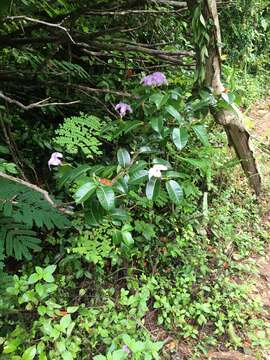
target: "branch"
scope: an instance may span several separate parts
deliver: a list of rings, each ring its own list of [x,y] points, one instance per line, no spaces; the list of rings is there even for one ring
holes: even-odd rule
[[[86,11],[88,12],[83,15],[86,16],[110,16],[108,15],[117,16],[124,16],[132,14],[140,15],[149,14],[165,14],[178,13],[182,11],[183,9],[179,10],[128,10],[108,11]]]
[[[168,5],[179,8],[184,9],[186,10],[187,8],[187,2],[176,1],[170,0],[148,0],[148,1],[157,5],[160,4]]]
[[[44,25],[50,27],[56,28],[61,30],[64,31],[71,41],[73,43],[75,43],[69,32],[65,27],[60,24],[62,23],[57,24],[53,23],[49,23],[42,20],[36,19],[29,17],[21,15],[19,16],[8,16],[4,19],[9,20],[23,20],[32,22]]]
[[[45,190],[44,190],[33,184],[23,180],[4,173],[0,171],[0,177],[1,177],[13,182],[16,182],[29,188],[33,190],[42,194],[44,198],[52,207],[57,209],[62,212],[69,215],[73,214],[73,212],[61,207],[61,208],[56,204],[54,202],[49,195],[49,193]]]
[[[65,103],[62,102],[46,103],[50,98],[47,98],[38,102],[27,105],[25,105],[20,102],[5,95],[4,95],[2,91],[0,91],[0,97],[9,103],[13,103],[25,110],[29,110],[35,108],[39,108],[43,107],[50,106],[72,105],[80,102],[80,100],[73,101]]]

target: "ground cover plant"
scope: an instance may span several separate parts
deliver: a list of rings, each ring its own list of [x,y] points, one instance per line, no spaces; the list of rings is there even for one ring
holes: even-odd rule
[[[0,134],[0,344],[1,360],[92,359],[96,360],[141,359],[210,359],[212,349],[235,350],[259,356],[269,345],[269,325],[265,320],[263,306],[258,296],[250,296],[256,270],[256,253],[263,254],[269,239],[263,209],[255,194],[261,191],[261,180],[241,109],[245,112],[254,100],[265,94],[269,67],[265,60],[268,49],[262,32],[269,33],[267,3],[260,0],[258,13],[248,12],[258,6],[255,1],[218,4],[224,38],[225,64],[217,65],[220,44],[213,30],[218,12],[205,1],[190,1],[178,4],[170,1],[122,2],[113,4],[107,1],[4,1],[1,7],[0,41],[1,45]],[[227,21],[233,11],[238,13],[234,25]],[[243,50],[238,52],[234,45],[245,38]],[[250,16],[242,28],[243,16]],[[252,21],[260,19],[252,30]],[[239,82],[244,73],[245,83]],[[235,64],[237,57],[243,64]],[[228,140],[236,152],[227,145]]]

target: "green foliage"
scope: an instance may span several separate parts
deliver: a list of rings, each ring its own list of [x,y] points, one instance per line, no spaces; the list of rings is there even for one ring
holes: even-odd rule
[[[99,139],[101,135],[102,126],[105,125],[96,117],[91,115],[91,116],[81,113],[80,116],[75,116],[65,119],[63,124],[59,128],[56,132],[57,136],[54,140],[55,144],[59,146],[63,149],[68,153],[73,154],[77,154],[81,150],[84,155],[88,158],[93,158],[94,156],[98,156],[102,154],[102,152],[100,149],[101,143]]]
[[[59,228],[63,228],[68,225],[68,221],[65,216],[61,214],[58,210],[52,207],[50,203],[46,200],[42,194],[27,187],[21,184],[0,178],[1,195],[0,196],[0,214],[2,214],[0,231],[0,241],[2,253],[4,253],[8,256],[13,256],[20,261],[23,257],[29,260],[31,257],[29,250],[41,251],[41,242],[35,228],[47,227],[47,229]]]

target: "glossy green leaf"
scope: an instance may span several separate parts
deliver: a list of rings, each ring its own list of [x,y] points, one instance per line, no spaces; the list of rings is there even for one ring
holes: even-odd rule
[[[204,125],[194,125],[192,128],[194,131],[199,140],[201,141],[204,146],[209,146],[208,135],[207,133]]]
[[[147,182],[146,189],[146,197],[150,200],[155,201],[159,194],[160,186],[160,180],[154,177],[153,177]]]
[[[147,180],[148,176],[148,171],[146,170],[139,170],[135,172],[130,176],[129,183],[131,185],[138,185],[142,183],[146,180]]]
[[[87,208],[86,211],[85,216],[85,220],[86,224],[93,226],[99,226],[103,219],[106,214],[106,212],[105,211],[97,201],[91,201],[91,202]]]
[[[120,208],[114,208],[116,209],[112,209],[112,211],[110,213],[113,219],[114,220],[118,220],[124,222],[128,220],[129,216],[128,212],[124,209]]]
[[[160,134],[161,132],[162,134],[163,126],[163,118],[159,117],[155,117],[150,120],[151,128],[152,126],[153,130]]]
[[[183,191],[181,187],[177,182],[173,180],[170,180],[166,182],[166,188],[170,199],[173,203],[178,205],[179,204],[181,203],[183,196]]]
[[[178,150],[182,150],[186,145],[188,141],[188,132],[186,128],[182,127],[183,128],[174,128],[172,132],[172,139],[174,143]]]
[[[75,192],[74,197],[77,204],[80,204],[84,202],[88,199],[95,193],[97,186],[94,182],[90,181],[88,182],[87,182],[78,188],[79,189]]]
[[[24,360],[33,360],[36,354],[36,346],[33,346],[25,350],[25,352],[23,354],[21,359]]]
[[[157,109],[160,109],[161,104],[164,97],[165,96],[161,93],[156,93],[152,95],[151,95],[149,99],[150,101],[156,105]]]
[[[122,234],[122,239],[124,243],[126,246],[130,246],[134,244],[134,240],[131,233],[127,231],[123,231]]]
[[[117,157],[119,165],[124,168],[130,165],[131,161],[131,158],[129,152],[124,148],[120,148],[117,152]]]
[[[115,196],[114,192],[112,188],[107,186],[102,186],[98,188],[96,192],[97,197],[101,205],[104,209],[108,211],[114,208]]]
[[[178,111],[171,105],[170,105],[166,107],[166,111],[174,118],[180,123],[184,122],[183,121],[182,117]]]

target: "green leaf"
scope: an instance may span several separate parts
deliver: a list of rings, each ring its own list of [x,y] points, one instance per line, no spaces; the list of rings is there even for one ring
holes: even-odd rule
[[[8,340],[7,340],[4,346],[3,353],[6,354],[14,352],[18,347],[20,345],[21,341],[19,338],[14,338],[16,339]]]
[[[97,186],[94,182],[90,181],[88,182],[87,182],[78,188],[79,189],[75,192],[74,197],[77,204],[80,204],[84,202],[88,199],[94,194],[97,187]]]
[[[173,180],[170,180],[166,182],[166,187],[169,197],[173,203],[177,204],[176,205],[180,204],[183,197],[183,191],[181,187],[177,182]]]
[[[178,111],[171,105],[170,105],[166,107],[166,110],[171,116],[177,120],[178,120],[179,123],[182,123],[183,121],[182,117]]]
[[[118,220],[124,222],[128,220],[129,216],[128,212],[124,209],[120,208],[114,208],[116,209],[112,209],[112,211],[110,213],[113,219],[114,220]]]
[[[114,204],[115,198],[114,192],[111,187],[105,186],[103,186],[98,188],[96,193],[97,195],[97,197],[101,205],[104,209],[108,211],[114,208]]]
[[[30,360],[34,359],[34,358],[36,354],[36,346],[33,346],[29,348],[25,350],[25,351],[22,356],[22,360]]]
[[[68,307],[67,308],[67,313],[73,313],[77,311],[79,307],[80,306],[70,306]]]
[[[125,168],[130,165],[131,161],[130,155],[128,151],[124,148],[120,148],[117,152],[117,156],[118,162],[121,167]]]
[[[45,281],[49,283],[53,282],[54,280],[54,276],[53,278],[52,274],[55,270],[56,269],[56,265],[51,265],[47,266],[43,271],[43,275],[42,276],[44,280]]]
[[[151,102],[155,104],[158,110],[159,108],[160,110],[160,106],[164,97],[165,96],[161,93],[156,93],[152,95],[151,95],[149,99],[150,101]]]
[[[119,245],[122,241],[123,240],[122,236],[122,232],[119,230],[114,230],[113,234],[112,235],[113,242],[115,245]]]
[[[63,359],[64,360],[73,360],[74,358],[71,352],[67,351],[66,351],[61,354]]]
[[[194,131],[199,140],[201,141],[204,146],[209,146],[208,135],[207,133],[204,125],[194,125],[192,128]]]
[[[120,349],[115,351],[112,354],[112,360],[125,360],[127,358],[128,354],[122,350]]]
[[[146,170],[138,170],[140,171],[136,171],[130,176],[129,183],[131,185],[138,185],[144,182],[148,177],[148,171]]]
[[[146,197],[150,200],[155,201],[159,194],[160,186],[160,180],[154,177],[153,177],[147,182],[146,189]]]
[[[131,233],[127,231],[123,231],[122,234],[122,239],[124,243],[126,246],[130,246],[134,244],[134,240]]]
[[[89,225],[94,226],[98,226],[102,221],[106,213],[105,211],[97,201],[91,201],[91,202],[87,208],[86,210],[85,217],[85,222]]]
[[[152,118],[150,121],[151,126],[153,129],[155,131],[160,134],[162,133],[163,127],[163,118],[161,117],[155,117],[157,118]]]
[[[174,143],[178,150],[182,150],[186,145],[188,141],[188,134],[187,129],[183,127],[184,128],[174,128],[172,132],[172,139]]]
[[[36,273],[33,273],[33,275],[32,273],[28,279],[28,284],[33,284],[40,280],[42,277],[42,276]]]
[[[71,322],[71,316],[69,314],[65,315],[65,316],[61,318],[60,322],[60,326],[62,332],[63,331],[68,327]]]

